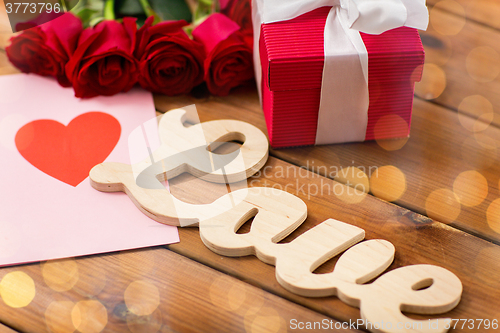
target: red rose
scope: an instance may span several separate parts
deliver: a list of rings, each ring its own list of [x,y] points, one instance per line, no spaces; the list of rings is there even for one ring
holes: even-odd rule
[[[193,87],[199,84],[203,81],[203,64],[204,56],[203,45],[190,39],[186,33],[181,29],[188,23],[184,21],[174,21],[162,22],[152,26],[154,17],[149,17],[142,28],[138,30],[135,55],[139,62],[140,73],[139,82],[142,87],[151,91],[169,95],[176,95],[189,93]]]
[[[103,21],[93,28],[88,28],[83,31],[74,54],[66,66],[66,73],[73,85],[76,97],[93,97],[99,95],[110,96],[122,91],[129,91],[137,81],[139,74],[137,61],[133,55],[136,38],[136,27],[135,18],[125,17],[122,24],[115,21]]]
[[[211,15],[193,31],[194,40],[201,42],[204,46],[207,55],[204,64],[205,73],[204,78],[208,88],[212,94],[221,96],[229,94],[230,89],[240,85],[252,79],[254,75],[253,71],[252,50],[251,46],[246,43],[238,25],[226,16],[220,13],[216,13]]]
[[[244,34],[253,34],[252,23],[252,11],[251,0],[220,0],[220,11],[239,25],[241,29]]]
[[[72,14],[66,13],[60,17],[44,24],[27,30],[15,37],[11,38],[11,45],[6,48],[6,52],[9,59],[18,69],[25,73],[33,73],[44,76],[54,76],[62,86],[72,86],[67,78],[65,72],[65,66],[76,47],[79,36],[83,29],[81,21]]]

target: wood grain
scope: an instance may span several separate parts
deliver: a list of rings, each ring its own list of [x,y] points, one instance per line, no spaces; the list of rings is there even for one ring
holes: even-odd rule
[[[460,301],[462,290],[462,284],[456,276],[445,268],[433,265],[414,265],[401,267],[388,273],[382,273],[394,260],[394,246],[386,240],[377,239],[357,243],[364,238],[364,229],[333,219],[328,219],[286,244],[275,244],[285,237],[297,218],[293,216],[294,207],[301,207],[298,197],[287,197],[277,191],[264,191],[258,187],[251,187],[244,203],[227,212],[207,221],[200,221],[200,235],[204,244],[214,252],[225,256],[238,257],[246,255],[255,255],[263,262],[276,266],[276,278],[281,286],[292,293],[308,297],[321,297],[336,296],[349,305],[360,308],[361,317],[371,323],[392,322],[403,322],[412,327],[422,326],[419,332],[435,332],[426,320],[417,321],[404,316],[401,311],[424,314],[440,314],[452,310]],[[326,274],[314,274],[313,271],[329,259],[337,256],[344,252],[338,259],[333,272]],[[254,210],[256,214],[249,232],[243,235],[237,235],[235,231],[252,215]],[[440,319],[435,325],[445,332],[452,319]],[[375,330],[366,324],[368,330],[375,332],[397,332],[386,326]],[[251,197],[252,190],[260,191],[260,198]],[[288,216],[283,216],[280,207],[287,207]],[[421,287],[430,287],[424,291],[414,291]],[[267,198],[263,193],[274,193]],[[374,279],[373,283],[363,284]]]
[[[287,169],[291,172],[300,172],[297,168],[275,158],[270,158],[267,165],[267,177],[252,178],[251,186],[264,186],[278,188],[286,187],[289,192],[298,196],[306,202],[309,214],[307,220],[293,233],[284,240],[285,243],[297,238],[301,234],[329,218],[337,219],[366,230],[366,239],[384,239],[393,243],[396,249],[395,259],[388,271],[402,266],[418,264],[428,264],[442,266],[457,275],[463,283],[464,290],[460,304],[453,310],[443,316],[454,318],[481,318],[486,317],[492,320],[500,317],[500,267],[496,259],[500,253],[500,247],[440,223],[435,222],[405,209],[384,202],[369,195],[358,197],[346,194],[348,188],[333,181],[303,170],[301,175],[296,178],[283,177],[280,170]],[[343,304],[337,297],[311,298],[301,297],[287,291],[276,281],[274,267],[263,264],[254,257],[232,258],[222,257],[208,250],[202,242],[196,229],[184,228],[179,230],[181,242],[167,246],[174,251],[269,291],[321,313],[345,321],[359,319],[358,309]],[[187,175],[181,175],[173,183],[175,194],[180,200],[195,201],[198,195],[190,189],[197,188],[200,193],[209,193],[202,185]],[[344,194],[323,193],[312,196],[306,192],[308,188],[336,188],[345,190]],[[322,273],[331,272],[336,258],[316,270]],[[411,318],[422,319],[441,316],[427,316],[415,315]],[[223,185],[210,183],[210,187]]]
[[[7,326],[3,325],[0,324],[0,333],[13,333],[18,332]]]
[[[43,281],[39,264],[0,269],[2,277],[10,271],[23,270],[35,280],[37,293],[33,302],[26,308],[13,309],[0,302],[0,320],[21,331],[38,331],[46,327],[45,311],[52,300],[64,301],[63,308],[81,300],[98,299],[108,310],[108,326],[117,330],[128,330],[127,319],[132,326],[149,321],[154,329],[158,320],[155,313],[146,318],[139,318],[128,311],[124,303],[124,290],[135,280],[147,279],[159,289],[161,297],[162,330],[179,329],[198,331],[217,329],[243,331],[245,320],[259,323],[260,315],[245,316],[252,305],[251,299],[264,299],[268,307],[275,308],[282,318],[291,318],[292,314],[307,321],[324,318],[289,302],[283,303],[269,293],[273,293],[320,313],[342,320],[359,319],[359,310],[344,304],[335,297],[312,299],[290,294],[277,283],[273,267],[264,264],[255,258],[224,258],[208,250],[203,244],[196,229],[184,229],[180,231],[181,243],[168,247],[172,250],[258,287],[245,289],[250,303],[240,306],[236,312],[224,309],[224,303],[214,302],[223,308],[213,308],[207,286],[220,278],[222,287],[239,282],[215,271],[178,256],[174,258],[162,249],[98,256],[77,260],[79,277],[69,292],[56,292]],[[395,260],[390,269],[412,264],[435,264],[449,269],[463,281],[464,292],[461,304],[447,315],[453,318],[500,318],[500,284],[499,247],[488,242],[396,206],[382,202],[372,196],[342,198],[327,194],[307,197],[308,184],[335,186],[334,182],[311,173],[299,177],[285,176],[277,171],[281,168],[297,174],[302,170],[271,157],[264,177],[251,179],[253,186],[289,186],[288,190],[301,196],[308,204],[309,216],[305,224],[284,241],[289,241],[329,217],[337,218],[365,229],[368,239],[385,238],[396,246]],[[499,235],[487,224],[486,211],[492,201],[498,198],[498,155],[490,141],[498,142],[498,130],[490,127],[478,144],[473,134],[466,131],[454,112],[421,100],[416,100],[411,137],[401,150],[393,151],[383,149],[377,142],[321,147],[308,147],[273,151],[272,155],[321,173],[317,166],[396,166],[406,177],[405,193],[395,203],[425,214],[425,201],[438,188],[452,190],[454,181],[461,172],[476,169],[488,180],[488,193],[486,199],[476,207],[461,207],[460,216],[450,225],[499,243]],[[458,36],[446,37],[429,32],[435,39],[424,39],[428,59],[442,67],[447,75],[446,90],[435,101],[456,110],[465,96],[481,94],[489,99],[498,113],[498,79],[488,83],[473,83],[464,65],[467,54],[476,46],[487,45],[497,50],[498,31],[469,20]],[[265,126],[255,91],[251,87],[236,91],[226,98],[156,97],[156,106],[163,111],[196,103],[203,121],[223,118],[244,120],[265,130]],[[199,197],[189,198],[192,193],[182,181],[193,184],[197,181],[180,177],[176,182],[175,196],[196,202]],[[0,73],[17,72],[7,62],[3,48],[9,38],[9,34],[0,34]],[[452,24],[458,15],[438,9],[435,14]],[[331,272],[335,259],[318,268],[317,272]],[[100,281],[99,270],[106,276],[103,290],[99,292]],[[188,308],[200,316],[196,321],[186,314]],[[214,300],[227,298],[227,294],[215,291]],[[63,289],[74,280],[74,276],[62,281]],[[207,196],[218,193],[213,190],[204,192]],[[473,1],[457,0],[464,4]],[[180,296],[179,290],[187,292]],[[414,316],[421,319],[428,316]]]
[[[460,5],[460,7],[455,4],[448,2],[443,2],[440,0],[427,0],[427,4],[430,10],[434,5],[441,2],[439,7],[452,13],[459,16],[463,16],[465,11],[465,17],[470,20],[473,20],[479,23],[498,29],[500,29],[500,22],[498,19],[500,16],[500,3],[496,0],[453,0]]]
[[[457,216],[447,212],[449,204],[443,199],[436,202],[437,208],[445,211],[444,215],[435,214],[433,209],[429,215],[455,227],[495,242],[500,243],[500,221],[493,219],[488,223],[486,212],[491,203],[499,197],[498,184],[498,176],[500,169],[497,146],[500,147],[500,130],[491,126],[478,137],[464,129],[458,118],[457,113],[431,103],[415,99],[412,129],[410,139],[401,143],[403,148],[393,151],[382,148],[390,148],[394,145],[400,145],[399,141],[389,141],[307,147],[271,150],[271,154],[293,164],[334,179],[342,179],[342,168],[355,166],[366,172],[368,178],[375,176],[377,168],[389,166],[397,168],[404,176],[402,196],[394,200],[395,203],[423,215],[428,215],[426,204],[430,195],[436,190],[445,189],[452,192],[455,180],[463,171],[477,170],[487,181],[487,196],[481,203],[474,207],[461,206]],[[166,111],[185,103],[189,104],[196,103],[202,121],[215,119],[236,118],[251,123],[264,130],[265,123],[255,90],[249,87],[243,88],[224,99],[211,97],[203,99],[196,99],[192,97],[172,98],[156,96],[155,102],[159,110]],[[391,184],[399,179],[391,175],[386,179],[381,179],[381,184],[376,187],[383,190],[375,193],[385,198],[385,194],[392,192]],[[472,121],[472,119],[464,116],[463,121]],[[485,193],[476,193],[479,197]],[[243,109],[247,112],[238,111]]]
[[[235,183],[245,180],[262,168],[268,158],[269,144],[264,133],[251,124],[233,120],[217,120],[194,125],[187,127],[183,125],[188,113],[188,108],[173,110],[163,115],[159,121],[158,132],[161,143],[153,152],[143,141],[144,154],[150,154],[145,160],[132,165],[110,162],[101,163],[93,167],[89,175],[91,184],[95,189],[106,192],[125,192],[142,212],[159,222],[174,225],[188,225],[220,214],[219,209],[225,209],[223,202],[212,205],[194,205],[177,202],[161,182],[186,172],[196,177],[211,182],[224,183]],[[240,148],[228,154],[213,153],[222,145],[235,140],[244,142],[240,145],[233,143],[234,148]],[[226,204],[231,204],[235,198],[227,198]],[[197,119],[196,109],[192,108],[192,112]]]
[[[36,296],[28,306],[15,309],[0,301],[0,319],[20,331],[27,332],[73,332],[76,323],[80,332],[96,332],[104,325],[103,332],[251,332],[268,332],[269,328],[275,328],[274,332],[286,332],[292,318],[301,321],[331,322],[329,318],[282,299],[258,288],[223,274],[163,248],[149,249],[52,262],[0,269],[0,277],[17,270],[29,275],[35,282]],[[351,333],[356,330],[344,330]]]
[[[500,91],[500,74],[492,82],[479,82],[471,78],[466,67],[467,57],[474,48],[481,47],[489,47],[500,55],[500,44],[496,42],[500,36],[500,31],[493,29],[494,24],[500,24],[496,13],[500,10],[500,6],[496,0],[458,0],[459,6],[463,7],[468,16],[470,12],[478,12],[477,17],[491,17],[491,19],[484,19],[486,24],[480,24],[472,20],[468,20],[457,13],[454,6],[446,6],[447,2],[439,2],[446,5],[433,10],[431,6],[439,1],[434,0],[429,2],[431,15],[431,23],[427,32],[421,32],[422,38],[426,53],[426,63],[438,65],[437,74],[430,69],[424,72],[424,84],[417,84],[417,95],[425,99],[430,98],[435,102],[454,110],[458,109],[464,98],[478,94],[483,96],[492,103],[495,113],[493,123],[498,126],[500,122],[500,112],[498,108],[500,104],[500,95],[496,92]],[[500,59],[494,56],[479,57],[479,69],[474,70],[480,75],[492,73],[489,69],[498,67]],[[466,23],[457,35],[443,35],[436,31],[432,22],[443,22],[439,25],[445,27],[460,24],[462,21]],[[6,64],[7,60],[4,53],[0,50],[0,74],[7,74],[19,72],[11,66]],[[445,78],[445,90],[441,93],[435,91],[442,89],[433,81],[441,79],[434,77],[444,72]],[[8,43],[8,39],[12,34],[0,33],[0,49],[4,49]],[[474,115],[469,109],[464,112]]]
[[[461,112],[466,113],[477,118],[480,112],[485,112],[478,107],[474,111],[460,105],[467,96],[481,95],[492,104],[494,113],[493,122],[496,126],[500,126],[500,96],[498,92],[500,88],[500,50],[500,31],[453,14],[440,9],[432,9],[430,13],[430,22],[428,30],[420,32],[426,55],[424,71],[422,82],[416,84],[416,95],[423,99],[429,99],[436,103]],[[458,27],[465,24],[456,35],[446,35],[441,32],[447,32],[448,27]],[[500,22],[497,15],[494,22]]]

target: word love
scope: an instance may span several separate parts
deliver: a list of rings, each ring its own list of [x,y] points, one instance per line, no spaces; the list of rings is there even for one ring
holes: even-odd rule
[[[417,320],[406,317],[401,311],[423,314],[438,314],[451,310],[459,303],[462,291],[461,281],[450,271],[434,265],[416,265],[398,268],[377,277],[388,268],[394,259],[395,248],[390,242],[383,240],[362,241],[365,235],[364,230],[352,225],[330,219],[314,227],[289,243],[283,244],[278,243],[300,226],[307,218],[307,206],[301,199],[285,191],[262,187],[245,188],[230,192],[210,204],[198,205],[185,203],[175,198],[160,182],[165,179],[170,179],[185,171],[212,182],[238,181],[249,177],[262,167],[268,155],[267,141],[263,133],[251,125],[237,121],[221,120],[197,124],[187,128],[182,125],[187,116],[184,110],[173,110],[164,115],[159,124],[160,145],[145,161],[132,165],[106,163],[95,166],[90,173],[91,184],[95,189],[108,192],[125,191],[140,210],[159,222],[181,226],[199,225],[201,240],[212,251],[225,256],[236,256],[256,255],[261,261],[276,266],[276,278],[283,287],[296,294],[312,297],[338,296],[343,302],[359,308],[366,328],[372,331],[402,332],[399,322],[412,327],[413,332],[447,332],[451,319]],[[231,141],[236,139],[245,143],[238,150],[226,156],[211,153],[211,149],[199,150],[200,144],[212,148],[215,142]],[[343,252],[332,273],[324,274],[311,273],[319,266]],[[251,231],[245,234],[236,234],[237,230],[253,216]],[[182,151],[190,152],[183,160]],[[218,166],[217,170],[210,169],[209,165]],[[208,157],[212,164],[204,162]],[[365,284],[376,278],[374,282]]]

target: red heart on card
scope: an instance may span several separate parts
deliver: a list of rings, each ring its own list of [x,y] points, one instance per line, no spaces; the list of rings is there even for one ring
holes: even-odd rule
[[[44,119],[32,121],[18,130],[15,139],[17,149],[26,160],[44,173],[70,185],[76,186],[87,178],[92,167],[103,162],[116,146],[121,134],[121,126],[117,119],[108,114],[100,112],[90,112],[79,115],[66,126],[54,120]]]

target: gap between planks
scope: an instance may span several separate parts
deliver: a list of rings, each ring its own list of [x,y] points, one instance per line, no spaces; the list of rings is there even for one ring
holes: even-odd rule
[[[0,333],[13,333],[17,332],[20,333],[25,333],[26,332],[21,331],[18,331],[9,326],[5,323],[1,321],[0,322]],[[27,331],[26,333],[29,333]]]
[[[262,128],[264,126],[263,119],[260,109],[256,100],[255,90],[249,86],[238,90],[234,93],[224,98],[211,97],[204,99],[196,99],[190,96],[186,96],[174,99],[162,96],[155,96],[155,101],[157,109],[163,112],[174,108],[192,104],[196,104],[201,108],[206,109],[201,113],[202,121],[215,119],[236,118],[255,124]],[[421,122],[427,117],[426,112],[436,112],[441,114],[441,121],[448,121],[456,116],[456,112],[445,108],[439,107],[427,101],[416,99],[420,115],[419,118]],[[402,200],[400,199],[394,203],[399,206],[422,215],[426,215],[424,206],[418,203],[412,204],[413,201],[405,199],[403,195]],[[457,220],[458,224],[462,224],[465,226],[457,229],[469,233],[468,225],[475,227],[475,222],[470,218],[477,218],[477,212],[464,210],[462,218]],[[271,150],[269,154],[291,164],[299,167],[301,162],[300,159],[294,159],[284,150]],[[448,186],[441,181],[425,180],[419,180],[419,177],[414,177],[409,181],[424,181],[424,191],[431,190]],[[490,232],[486,232],[483,227],[477,230],[487,236],[478,237],[490,241],[494,240],[498,243],[498,238]],[[239,109],[245,115],[242,117],[233,117],[235,111],[230,109]],[[335,152],[344,159],[350,157],[340,150]],[[454,130],[455,125],[451,124],[447,130]],[[494,132],[498,132],[498,128],[492,127],[489,129]],[[310,171],[318,175],[325,176],[315,170]],[[419,195],[417,192],[408,194],[412,196]],[[386,165],[382,162],[378,162],[379,166]],[[434,218],[444,224],[447,222]],[[215,109],[213,114],[209,111]],[[473,118],[467,116],[468,119],[473,120]],[[451,175],[450,179],[456,176]],[[216,111],[219,107],[221,111]],[[473,231],[471,234],[477,234]],[[448,178],[443,181],[447,182]],[[455,227],[457,223],[452,226]]]
[[[254,257],[240,258],[230,258],[222,257],[212,252],[205,247],[199,238],[198,230],[189,228],[180,230],[181,243],[169,245],[169,249],[241,280],[249,282],[267,291],[323,314],[332,317],[345,321],[358,317],[353,308],[343,306],[335,297],[330,297],[317,299],[305,298],[289,293],[279,286],[275,280],[274,267],[264,265]],[[404,265],[426,262],[431,258],[438,261],[431,263],[443,265],[447,268],[455,267],[456,271],[464,280],[464,285],[468,286],[467,291],[464,295],[464,303],[452,316],[466,316],[471,317],[475,310],[465,306],[471,302],[482,305],[472,298],[485,296],[474,295],[478,289],[478,281],[462,266],[462,262],[471,262],[466,257],[474,254],[466,251],[459,261],[451,260],[456,254],[459,248],[480,249],[488,247],[487,242],[440,223],[434,223],[427,228],[422,225],[417,238],[421,238],[423,243],[414,245],[422,251],[413,251],[415,247],[409,243],[408,237],[402,237],[397,228],[391,231],[387,229],[384,233],[388,232],[387,239],[394,242],[397,249],[397,258],[392,268]],[[310,210],[310,214],[303,226],[299,227],[295,236],[324,220],[324,217],[334,217],[347,222],[357,224],[368,232],[367,239],[377,238],[380,230],[369,226],[377,225],[378,221],[390,218],[399,220],[404,224],[407,217],[404,210],[395,205],[387,205],[367,197],[365,203],[360,206],[353,206],[354,212],[343,204],[326,202],[320,198],[313,198],[306,200]],[[270,158],[269,165],[287,164],[279,159]],[[279,182],[279,178],[270,178],[272,182]],[[373,219],[365,217],[368,215],[374,215]],[[331,212],[338,216],[329,216]],[[485,298],[486,310],[488,302]],[[184,192],[188,195],[193,193]]]

